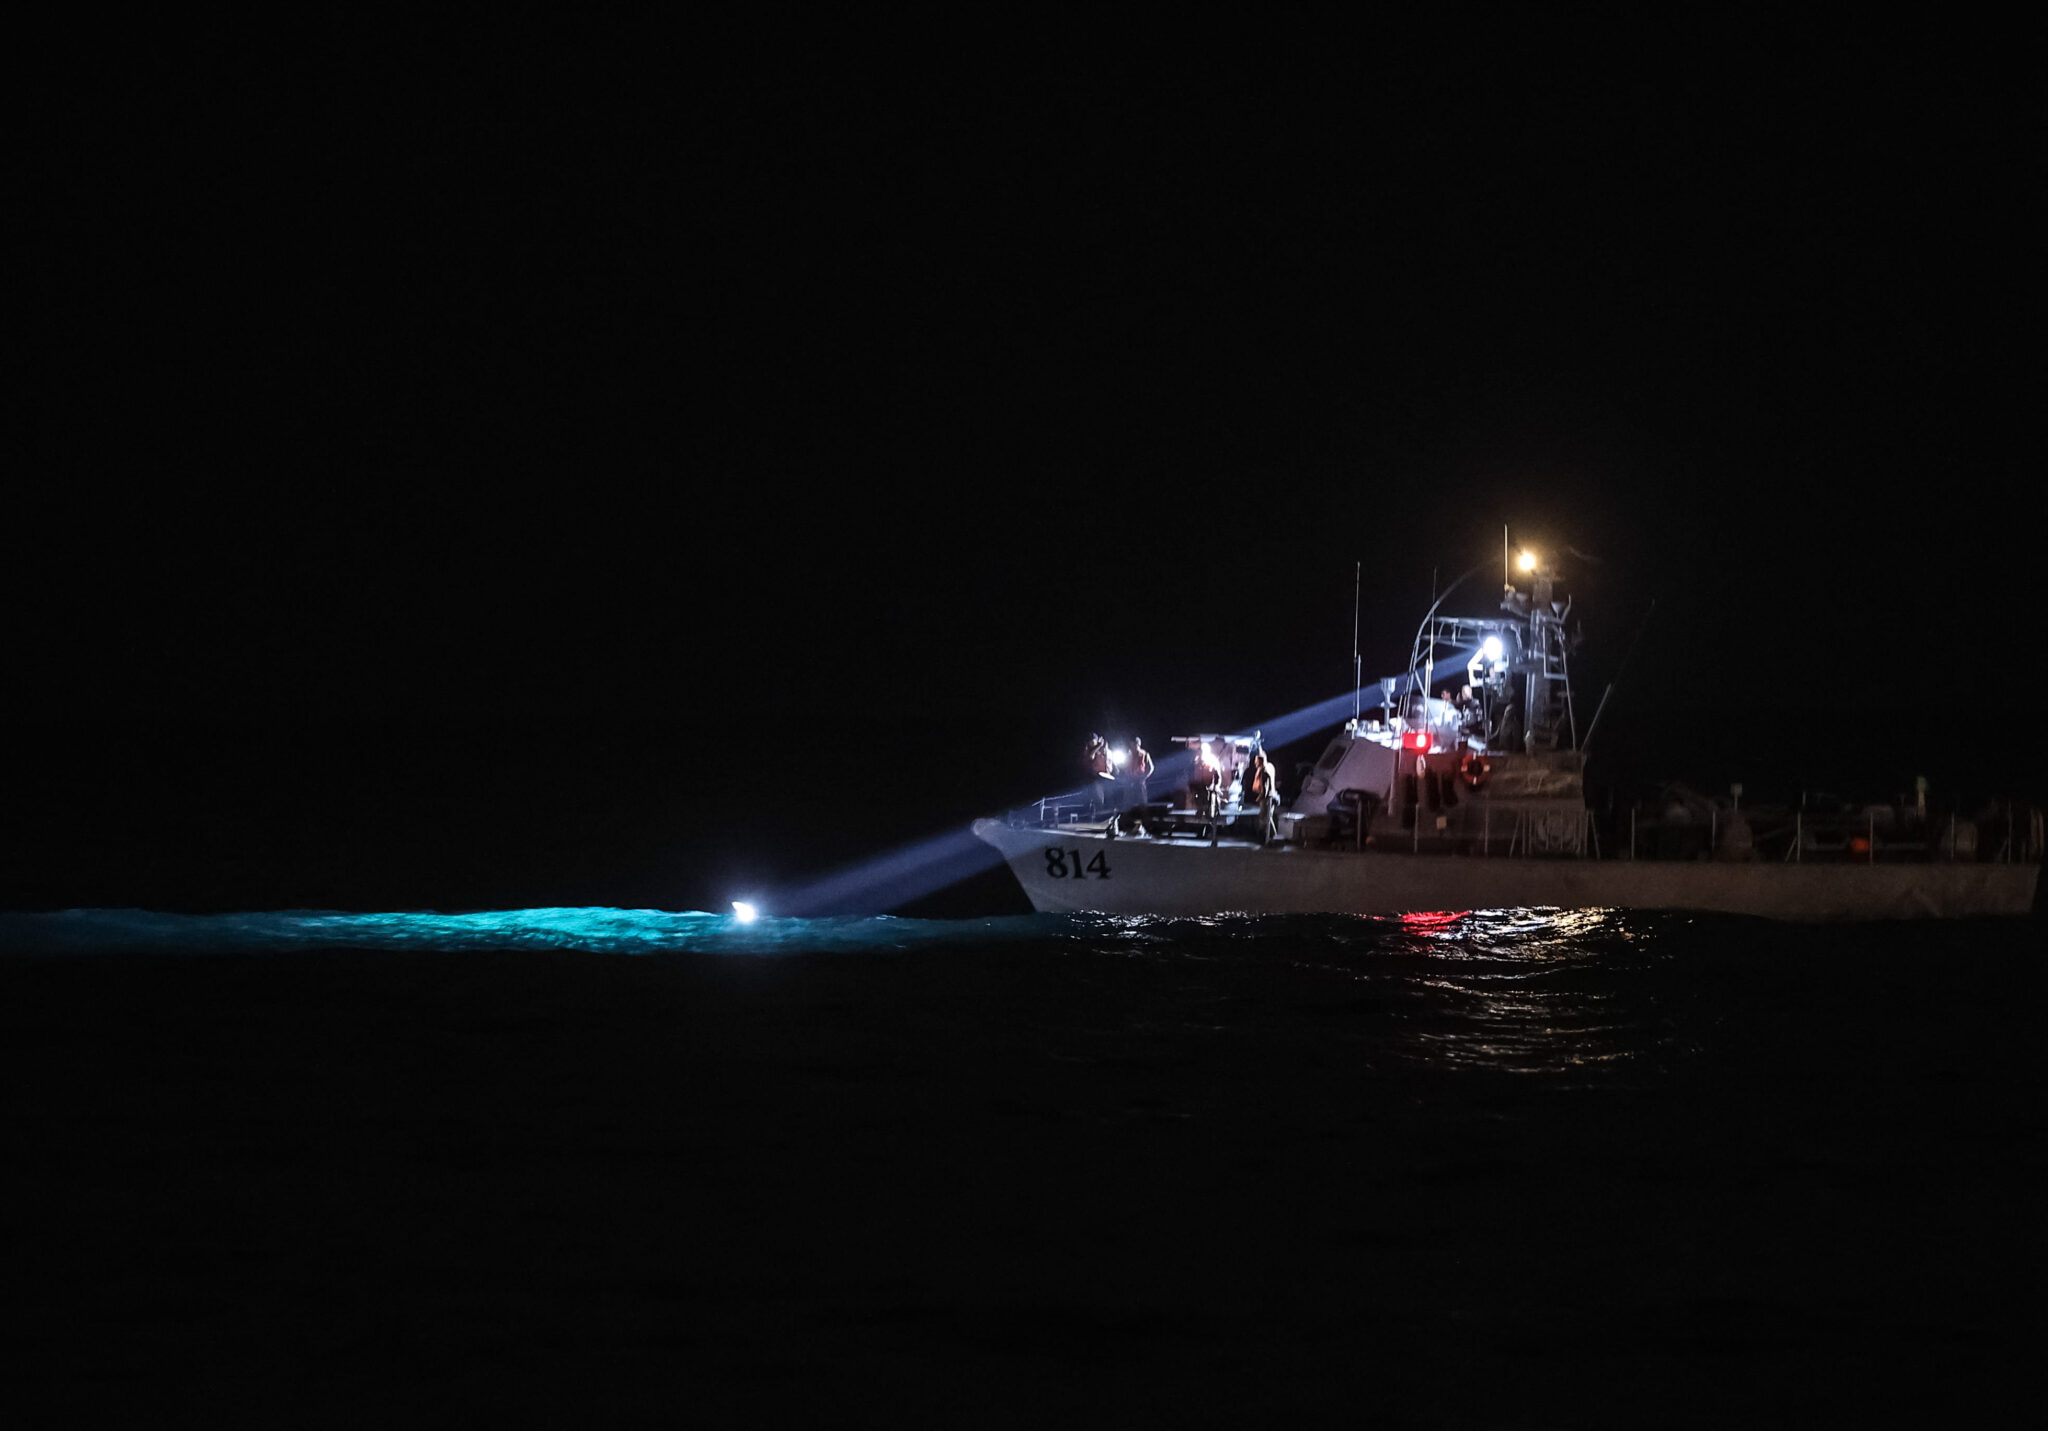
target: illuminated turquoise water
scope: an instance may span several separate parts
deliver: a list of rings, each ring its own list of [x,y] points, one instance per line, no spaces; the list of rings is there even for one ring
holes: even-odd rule
[[[568,907],[456,913],[292,911],[194,915],[128,910],[88,910],[0,915],[0,948],[44,954],[122,951],[185,954],[261,952],[283,954],[338,948],[419,951],[563,949],[622,955],[693,952],[772,955],[812,952],[884,951],[917,945],[1060,937],[1060,932],[1028,917],[967,921],[925,921],[888,918],[764,919],[745,925],[733,916],[696,912]]]

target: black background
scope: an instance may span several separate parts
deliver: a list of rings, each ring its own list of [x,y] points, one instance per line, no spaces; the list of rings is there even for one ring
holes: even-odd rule
[[[1580,698],[1618,675],[1593,774],[1895,793],[1923,773],[1960,799],[2043,792],[2037,615],[2040,169],[2013,34],[1859,22],[1852,34],[1763,12],[1649,27],[1454,12],[1434,29],[1053,31],[1018,20],[948,31],[508,29],[97,37],[45,56],[23,268],[25,407],[7,534],[6,903],[204,908],[623,904],[702,909],[1061,788],[1089,730],[1148,738],[1252,725],[1346,689],[1358,562],[1366,673],[1395,669],[1434,586],[1499,554],[1502,526],[1560,558],[1587,630]]]

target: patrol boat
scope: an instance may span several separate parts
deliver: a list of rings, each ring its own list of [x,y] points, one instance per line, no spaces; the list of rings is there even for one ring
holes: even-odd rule
[[[1229,912],[1394,915],[1505,908],[1609,908],[1702,911],[1808,922],[2028,915],[2034,902],[2044,844],[2041,811],[2007,804],[1971,818],[1928,805],[1924,781],[1911,800],[1823,809],[1743,806],[1740,785],[1723,798],[1669,786],[1653,808],[1599,821],[1588,807],[1568,660],[1579,642],[1552,566],[1527,552],[1520,559],[1523,588],[1507,572],[1497,615],[1443,616],[1441,597],[1423,617],[1404,674],[1379,681],[1380,704],[1366,712],[1361,699],[1285,808],[1261,807],[1246,779],[1262,733],[1179,736],[1150,783],[1155,790],[1187,785],[1177,797],[1092,819],[1087,797],[1051,801],[972,825],[975,835],[997,848],[1037,911],[1186,916]],[[1438,689],[1439,667],[1463,679]]]

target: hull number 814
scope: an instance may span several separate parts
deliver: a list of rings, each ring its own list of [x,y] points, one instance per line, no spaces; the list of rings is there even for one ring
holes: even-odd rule
[[[1048,875],[1054,878],[1068,878],[1083,879],[1091,876],[1106,879],[1111,877],[1105,851],[1098,851],[1083,864],[1083,850],[1077,849],[1068,850],[1050,846],[1044,851]]]

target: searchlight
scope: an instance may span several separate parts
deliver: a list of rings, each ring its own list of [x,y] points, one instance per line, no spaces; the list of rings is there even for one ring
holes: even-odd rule
[[[1531,551],[1525,550],[1520,553],[1517,563],[1518,569],[1524,572],[1530,572],[1535,570],[1538,559],[1535,553]]]
[[[736,921],[742,924],[749,924],[755,921],[758,916],[758,910],[755,905],[749,902],[734,900],[732,904],[733,914]]]

